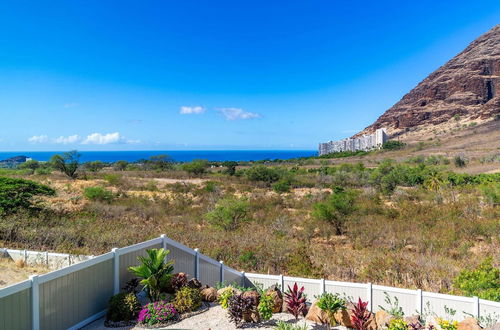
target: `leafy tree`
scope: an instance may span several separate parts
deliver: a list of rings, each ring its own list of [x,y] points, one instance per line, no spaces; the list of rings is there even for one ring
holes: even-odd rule
[[[160,171],[164,171],[172,169],[173,165],[173,160],[169,155],[163,154],[161,155],[151,156],[147,162],[148,166],[154,170]]]
[[[60,171],[65,174],[72,179],[75,179],[77,176],[77,171],[79,167],[79,159],[81,155],[75,150],[67,152],[60,155],[58,154],[54,155],[50,160],[50,162],[54,168]]]
[[[116,161],[113,165],[114,169],[118,171],[122,171],[126,170],[126,169],[129,164],[127,161],[123,160],[118,160],[120,161]]]
[[[18,166],[19,169],[28,169],[34,171],[40,168],[40,164],[38,161],[34,160],[30,160],[23,163]]]
[[[36,203],[31,199],[35,196],[50,196],[55,195],[55,191],[51,188],[29,180],[20,179],[14,178],[0,177],[0,214],[9,214],[14,213],[21,209],[32,209],[36,208]]]
[[[230,198],[226,198],[219,201],[214,209],[206,214],[206,218],[208,222],[217,228],[225,230],[233,230],[237,228],[241,222],[249,220],[249,204],[246,200]]]
[[[470,296],[476,296],[483,299],[491,300],[500,302],[500,268],[493,266],[492,258],[486,258],[476,269],[465,269],[454,279],[453,286],[461,293]]]
[[[196,159],[192,161],[187,163],[186,163],[181,166],[182,170],[195,175],[200,175],[206,172],[206,170],[209,166],[209,164],[208,160]]]
[[[147,294],[150,301],[154,302],[160,300],[161,296],[161,292],[165,290],[169,284],[172,276],[172,273],[174,269],[172,260],[166,261],[167,256],[170,251],[162,248],[160,249],[150,249],[146,250],[148,257],[140,256],[137,259],[142,263],[137,266],[129,267],[129,271],[142,279],[140,282]]]
[[[245,171],[245,175],[249,181],[259,181],[264,182],[268,184],[271,184],[278,181],[281,177],[281,173],[277,169],[263,165],[259,165],[251,167]]]
[[[226,161],[222,163],[222,166],[226,167],[224,173],[229,175],[232,176],[236,173],[236,167],[238,166],[238,162],[234,161]]]
[[[104,168],[105,166],[106,165],[102,162],[98,160],[94,161],[88,162],[84,164],[85,169],[92,172],[97,172]]]
[[[344,224],[348,219],[348,218],[356,209],[355,205],[356,193],[354,190],[345,190],[341,188],[336,188],[335,190],[326,202],[319,202],[314,205],[313,215],[316,219],[328,222],[335,227],[337,235],[342,235],[344,230]]]

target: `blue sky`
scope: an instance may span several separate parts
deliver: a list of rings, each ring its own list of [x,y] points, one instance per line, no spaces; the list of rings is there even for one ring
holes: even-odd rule
[[[426,76],[468,45],[471,41],[500,22],[500,1],[188,1],[75,1],[0,1],[0,151],[27,150],[135,150],[208,149],[315,149],[318,142],[350,136],[368,125]]]

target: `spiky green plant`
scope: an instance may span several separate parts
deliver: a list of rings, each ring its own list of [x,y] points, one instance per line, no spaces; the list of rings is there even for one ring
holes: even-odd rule
[[[137,259],[142,263],[137,266],[129,267],[129,271],[138,277],[143,278],[140,282],[147,294],[149,299],[153,302],[160,300],[161,292],[167,287],[171,280],[173,269],[174,271],[173,261],[166,261],[166,257],[171,252],[162,248],[160,249],[150,249],[146,250],[148,257],[140,256]]]

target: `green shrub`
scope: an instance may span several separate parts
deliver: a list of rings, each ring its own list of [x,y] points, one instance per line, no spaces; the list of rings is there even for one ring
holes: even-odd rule
[[[404,148],[406,144],[400,141],[395,140],[391,140],[386,142],[382,145],[382,149],[385,150],[397,150],[402,149]]]
[[[458,155],[454,157],[454,162],[455,166],[459,168],[466,167],[467,165],[467,160],[465,156],[462,155]]]
[[[496,206],[500,205],[500,183],[496,183],[498,184],[494,184],[482,187],[482,192],[487,201],[494,206]]]
[[[84,166],[85,169],[91,172],[97,172],[104,168],[105,166],[106,165],[102,162],[98,160],[94,161],[93,161],[85,163]]]
[[[261,294],[259,303],[257,308],[258,308],[259,313],[263,320],[269,320],[272,316],[273,315],[274,303],[275,303],[273,298],[274,297],[269,294],[265,293]]]
[[[328,316],[331,326],[335,321],[334,314],[338,311],[346,308],[346,301],[337,294],[329,293],[324,293],[319,296],[317,301],[317,305],[321,310],[325,311]]]
[[[224,230],[233,230],[237,228],[241,223],[250,220],[249,209],[249,205],[248,201],[241,199],[229,198],[225,198],[220,200],[215,207],[215,209],[211,211],[206,214],[206,218],[209,223],[215,227]]]
[[[300,325],[289,323],[281,320],[277,322],[276,327],[273,328],[276,330],[305,330],[309,329],[307,324]]]
[[[223,309],[227,309],[228,308],[229,300],[234,294],[234,289],[232,286],[228,286],[220,293],[218,297],[218,301],[221,306]]]
[[[458,290],[462,294],[469,296],[476,296],[483,299],[491,300],[500,302],[500,268],[494,267],[492,263],[492,258],[486,258],[477,268],[464,270],[454,279],[453,284],[454,288]]]
[[[344,228],[344,223],[348,220],[348,216],[356,210],[355,206],[356,192],[353,190],[345,190],[341,188],[335,190],[327,201],[314,204],[313,217],[319,220],[328,222],[335,227],[337,235],[342,235]]]
[[[100,186],[95,186],[97,187],[89,187],[85,188],[84,193],[84,195],[87,199],[95,201],[110,202],[113,200],[113,193]]]
[[[283,179],[279,181],[275,183],[274,183],[272,187],[274,191],[278,193],[282,193],[289,192],[291,187],[291,184],[289,180],[285,180]]]
[[[245,175],[249,181],[257,181],[264,182],[268,184],[271,184],[278,181],[282,176],[279,170],[275,168],[263,165],[259,165],[251,167],[245,171]]]
[[[106,316],[107,321],[118,322],[123,321],[128,322],[136,320],[139,312],[141,310],[141,306],[137,298],[134,293],[121,292],[111,297],[108,303],[108,310]]]
[[[52,173],[52,169],[49,167],[45,167],[47,168],[40,168],[36,169],[34,173],[37,175],[50,175]]]
[[[186,163],[181,166],[182,170],[183,170],[191,174],[198,175],[205,173],[210,164],[207,160],[202,160],[198,159],[192,161],[188,163]]]
[[[33,197],[38,196],[50,196],[55,195],[55,191],[51,188],[29,180],[20,179],[14,178],[0,177],[0,214],[11,214],[23,209],[30,209],[32,210],[37,208],[37,202],[33,200]]]
[[[184,286],[177,291],[174,298],[172,302],[176,311],[182,314],[182,313],[191,312],[196,310],[200,308],[202,303],[202,298],[199,289],[186,286]]]
[[[408,325],[403,319],[399,318],[395,318],[390,321],[388,326],[388,330],[408,330]]]
[[[110,185],[114,185],[115,186],[121,183],[122,179],[122,176],[118,174],[107,174],[103,177]]]

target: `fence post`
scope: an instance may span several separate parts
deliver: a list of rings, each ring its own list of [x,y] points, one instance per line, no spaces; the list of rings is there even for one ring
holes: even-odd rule
[[[165,251],[166,250],[167,244],[166,240],[166,236],[165,234],[161,234],[160,236],[162,239],[162,247]]]
[[[325,279],[323,277],[320,281],[320,290],[321,294],[324,294],[326,291],[325,283]]]
[[[24,261],[27,266],[28,257],[27,256],[27,251],[25,248],[24,253]]]
[[[38,275],[32,275],[28,278],[31,280],[32,299],[31,303],[32,311],[32,330],[39,330],[40,328],[40,321],[39,300],[39,288]]]
[[[422,291],[421,289],[417,289],[416,292],[416,309],[419,314],[422,315],[423,311],[423,300]]]
[[[242,284],[241,284],[244,288],[246,284],[245,277],[245,272],[243,271],[241,272],[242,280]]]
[[[371,312],[373,312],[373,294],[372,283],[370,282],[368,283],[367,284],[367,294],[368,306],[368,310]]]
[[[221,261],[219,261],[220,265],[220,282],[221,284],[224,283],[224,263],[221,259]]]
[[[476,319],[480,317],[480,307],[479,298],[476,296],[473,297],[474,306],[474,310],[473,314]]]
[[[199,261],[199,249],[197,248],[194,249],[195,253],[195,259],[194,266],[195,278],[199,280],[200,278]]]
[[[45,253],[45,255],[46,267],[49,268],[49,254],[47,250]]]
[[[279,281],[280,279],[280,284],[282,292],[285,292],[284,281],[284,276],[280,274],[279,277],[280,277]]]
[[[114,285],[114,289],[113,291],[115,295],[119,293],[120,289],[120,283],[119,264],[119,259],[118,248],[113,248],[112,251],[114,255],[113,261],[114,269],[114,282],[113,280]]]

